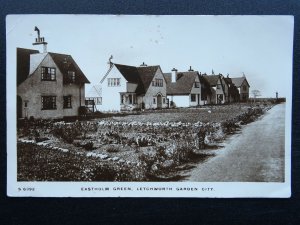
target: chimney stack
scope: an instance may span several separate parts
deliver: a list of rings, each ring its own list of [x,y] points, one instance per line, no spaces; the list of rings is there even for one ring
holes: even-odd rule
[[[47,51],[47,44],[49,43],[45,42],[45,38],[44,37],[40,37],[40,32],[39,28],[35,26],[34,32],[35,31],[37,31],[37,36],[39,37],[35,38],[35,43],[32,44],[35,45],[41,45],[42,43],[43,47],[43,53],[46,53]]]
[[[190,65],[189,71],[188,69],[189,72],[194,71]]]
[[[148,65],[143,62],[140,66],[141,67],[146,67]]]
[[[171,79],[172,83],[176,82],[177,72],[178,70],[174,68],[172,70],[172,74],[171,78],[173,79]]]
[[[112,59],[113,59],[113,55],[111,55],[108,62],[109,66],[109,69],[112,68],[113,64]]]

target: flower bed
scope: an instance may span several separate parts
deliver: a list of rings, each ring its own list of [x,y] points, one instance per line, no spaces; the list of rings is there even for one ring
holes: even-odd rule
[[[228,113],[234,106],[222,106],[220,110],[210,107],[211,112],[195,109],[173,111],[173,117],[161,117],[161,120],[153,121],[152,119],[157,117],[159,113],[145,114],[144,119],[136,118],[136,120],[130,121],[131,116],[89,121],[78,121],[69,123],[63,122],[35,122],[19,129],[20,142],[32,142],[18,144],[18,173],[21,180],[103,180],[111,181],[166,180],[174,180],[179,167],[188,162],[195,160],[202,160],[210,156],[201,150],[224,139],[226,135],[232,133],[242,125],[253,121],[269,108],[244,108],[238,113]],[[218,114],[225,113],[227,109],[228,118],[216,122],[212,121],[204,122],[194,120],[202,113],[207,117],[215,111]],[[40,165],[41,169],[36,169],[37,173],[25,171],[32,169],[27,162],[39,162],[34,165]],[[184,121],[176,121],[179,113]],[[42,149],[46,149],[47,154],[41,153]],[[159,112],[166,115],[172,112]],[[30,151],[27,145],[34,146]],[[67,175],[70,171],[74,175]],[[50,175],[62,173],[64,175]],[[188,112],[188,116],[184,116]]]

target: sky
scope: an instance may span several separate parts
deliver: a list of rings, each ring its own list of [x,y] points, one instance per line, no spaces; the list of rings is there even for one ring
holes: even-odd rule
[[[202,73],[211,74],[212,70],[216,74],[221,73],[225,76],[240,77],[245,74],[250,85],[250,90],[259,90],[262,97],[274,97],[277,91],[280,97],[285,97],[291,95],[292,83],[293,19],[291,16],[150,16],[100,15],[9,15],[6,19],[7,55],[7,74],[16,74],[16,47],[35,49],[42,51],[42,46],[32,46],[37,34],[34,29],[35,25],[40,29],[41,35],[48,43],[47,51],[72,55],[76,62],[92,84],[98,84],[108,69],[108,59],[112,54],[114,63],[138,66],[144,62],[148,65],[160,65],[164,73],[171,72],[173,67],[181,71],[187,71],[190,67]],[[89,85],[86,90],[92,87]]]

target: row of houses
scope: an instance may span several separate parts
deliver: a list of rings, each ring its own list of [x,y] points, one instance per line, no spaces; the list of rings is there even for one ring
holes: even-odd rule
[[[96,104],[99,111],[146,109],[156,109],[174,107],[191,107],[209,104],[221,104],[240,101],[247,101],[249,97],[249,84],[245,76],[234,78],[225,77],[221,74],[216,75],[214,74],[208,75],[195,71],[191,68],[185,72],[180,72],[174,68],[170,73],[164,73],[159,65],[153,66],[148,66],[144,63],[138,67],[134,66],[124,65],[109,62],[109,70],[100,78],[100,84],[92,86],[93,94],[85,97],[85,84],[90,83],[71,55],[47,52],[47,44],[44,39],[40,35],[37,27],[38,37],[33,44],[36,45],[42,44],[44,48],[43,52],[31,49],[17,48],[17,118],[59,118],[71,116],[77,116],[83,108],[89,108],[93,111]]]
[[[98,87],[99,93],[98,97],[89,94],[88,99],[97,99],[99,109],[103,111],[119,110],[150,109],[177,107],[195,107],[210,104],[221,104],[244,101],[247,101],[249,97],[249,90],[250,86],[245,76],[233,78],[230,78],[228,74],[225,78],[222,74],[214,75],[216,74],[206,75],[194,70],[190,67],[188,71],[180,72],[174,67],[170,73],[164,73],[159,65],[153,66],[148,66],[144,63],[138,67],[118,64],[110,62],[110,66],[108,70],[102,78]],[[92,89],[97,88],[94,85]]]

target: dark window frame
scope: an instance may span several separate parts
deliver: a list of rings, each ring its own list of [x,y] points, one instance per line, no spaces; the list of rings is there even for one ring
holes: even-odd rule
[[[41,81],[56,81],[56,68],[54,67],[48,67],[42,66],[41,69]]]
[[[195,82],[194,85],[195,88],[200,88],[200,82]]]
[[[41,109],[44,110],[55,110],[57,109],[56,100],[56,96],[41,96],[41,105],[42,103]]]
[[[68,71],[68,79],[69,83],[75,83],[76,81],[76,75],[75,71]]]
[[[152,81],[152,86],[157,87],[163,87],[163,79],[158,78],[154,78],[156,79]]]
[[[191,102],[196,102],[196,94],[191,94],[190,97]]]
[[[108,87],[117,87],[121,86],[121,78],[107,78],[108,83]]]
[[[64,109],[71,108],[72,108],[72,96],[70,95],[66,96],[63,96],[63,107]]]

